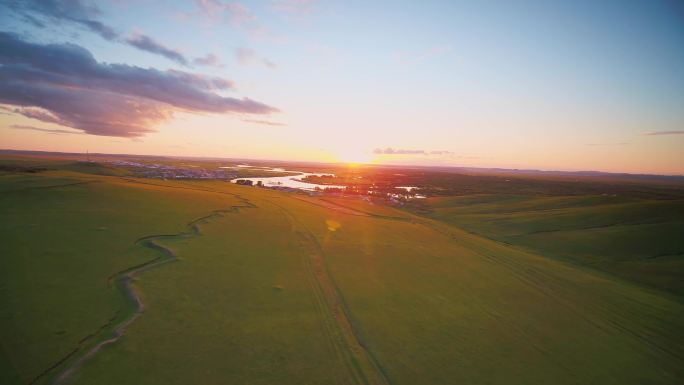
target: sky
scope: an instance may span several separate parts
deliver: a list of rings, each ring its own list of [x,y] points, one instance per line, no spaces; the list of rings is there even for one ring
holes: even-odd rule
[[[600,171],[684,175],[684,3],[675,0],[479,1],[357,1],[291,0],[234,1],[208,0],[186,1],[117,0],[90,2],[85,0],[0,1],[0,148],[49,151],[116,153],[366,163]]]

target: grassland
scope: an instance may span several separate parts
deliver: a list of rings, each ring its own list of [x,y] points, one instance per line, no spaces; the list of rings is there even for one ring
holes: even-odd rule
[[[549,196],[485,195],[429,199],[420,209],[423,215],[452,224],[478,234],[546,256],[605,272],[642,285],[669,292],[681,298],[684,294],[684,197],[676,199],[649,199],[607,195]]]
[[[558,239],[539,240],[531,237],[568,231],[593,231],[609,221],[643,221],[677,229],[678,201],[642,201],[635,198],[575,197],[479,196],[431,199],[417,214],[355,199],[311,197],[220,182],[180,182],[137,179],[114,174],[54,166],[52,172],[0,174],[1,255],[0,382],[11,384],[191,384],[447,384],[680,384],[684,376],[684,306],[673,284],[661,287],[601,266],[585,266],[581,246],[568,251]],[[635,257],[679,250],[679,238],[660,229],[644,235],[642,249],[624,246]],[[605,233],[593,238],[565,238],[566,246],[584,240],[591,241],[598,259]],[[619,249],[602,260],[621,260]],[[658,276],[635,268],[639,276]]]

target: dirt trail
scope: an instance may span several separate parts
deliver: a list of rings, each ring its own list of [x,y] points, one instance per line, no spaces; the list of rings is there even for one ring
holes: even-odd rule
[[[322,249],[314,235],[289,212],[281,206],[269,201],[283,211],[292,225],[292,230],[305,253],[305,264],[308,280],[313,294],[316,307],[327,337],[327,344],[333,356],[342,363],[331,383],[343,385],[388,385],[389,381],[377,361],[367,349],[356,331],[348,309],[335,283],[328,271]],[[32,384],[47,377],[61,366],[67,366],[52,378],[51,384],[58,385],[66,382],[90,359],[107,346],[115,343],[123,336],[127,328],[145,312],[145,306],[140,293],[134,284],[136,276],[141,273],[177,259],[177,255],[169,248],[160,243],[160,241],[195,237],[201,234],[201,225],[230,213],[238,213],[240,209],[258,207],[247,199],[234,193],[191,185],[182,186],[120,178],[127,182],[154,186],[158,187],[202,191],[233,196],[241,202],[224,210],[216,210],[187,224],[186,230],[175,234],[162,234],[145,236],[135,241],[136,244],[159,252],[159,256],[147,262],[126,268],[109,276],[107,280],[108,284],[115,284],[132,303],[134,310],[123,320],[116,324],[117,315],[111,318],[108,322],[80,341],[76,348],[33,380]],[[347,214],[374,217],[382,217],[326,202],[322,207],[343,212]],[[91,345],[95,339],[100,339],[95,345]],[[316,204],[307,199],[307,203]],[[402,218],[383,218],[387,219],[404,219]]]
[[[338,212],[350,215],[376,218],[380,219],[410,222],[413,220],[409,217],[393,216],[389,216],[371,213],[346,206],[321,198],[316,199],[306,198],[301,198],[294,196],[291,198],[317,206],[337,211]]]
[[[285,208],[273,202],[268,202],[281,209],[290,222],[293,230],[302,248],[306,253],[304,262],[308,272],[309,283],[313,292],[317,309],[324,325],[329,345],[335,357],[342,361],[345,371],[334,379],[337,383],[342,384],[388,385],[390,382],[381,367],[360,338],[352,320],[348,309],[338,288],[329,272],[325,259],[323,250],[315,236]]]

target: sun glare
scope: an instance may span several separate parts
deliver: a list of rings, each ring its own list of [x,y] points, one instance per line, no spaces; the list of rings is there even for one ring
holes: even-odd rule
[[[336,157],[338,162],[347,164],[352,166],[357,165],[364,164],[373,163],[374,157],[370,152],[366,152],[358,150],[347,150],[338,152]]]

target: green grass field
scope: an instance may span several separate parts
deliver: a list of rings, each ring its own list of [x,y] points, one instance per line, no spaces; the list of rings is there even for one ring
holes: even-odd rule
[[[552,258],[599,270],[649,287],[669,292],[681,298],[684,294],[684,198],[663,200],[632,198],[617,196],[566,196],[554,197],[499,195],[476,195],[464,197],[430,199],[421,211],[427,216],[502,242]]]
[[[684,305],[681,300],[681,201],[592,196],[572,197],[482,196],[430,199],[419,215],[354,199],[317,198],[214,181],[182,182],[130,178],[105,171],[56,166],[54,170],[32,174],[8,172],[0,175],[0,210],[2,233],[0,268],[0,383],[7,384],[482,384],[681,384],[684,378]]]

